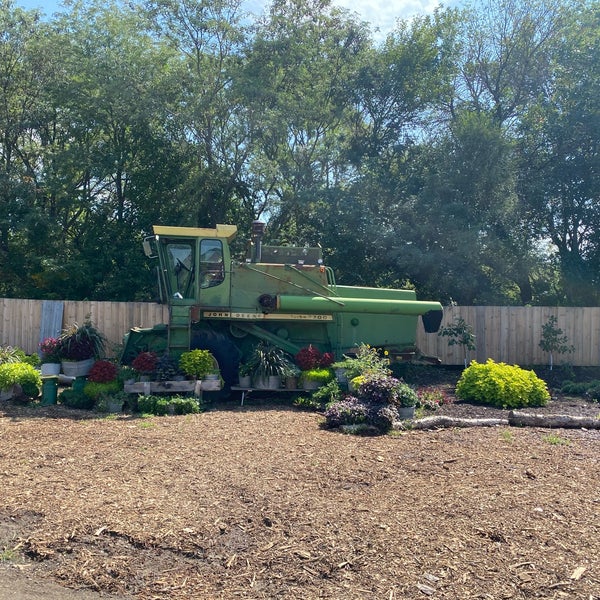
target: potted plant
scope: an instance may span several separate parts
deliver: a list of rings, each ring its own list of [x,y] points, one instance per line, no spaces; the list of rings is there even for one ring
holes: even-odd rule
[[[240,364],[238,371],[238,383],[239,387],[246,388],[250,388],[252,384],[252,374],[254,370],[254,366],[249,362],[244,362]]]
[[[41,375],[60,375],[61,364],[60,347],[59,339],[54,337],[47,337],[39,344],[41,364]]]
[[[399,381],[393,392],[390,401],[390,403],[396,406],[401,419],[414,419],[415,409],[419,399],[416,391],[406,383]]]
[[[88,316],[83,324],[74,323],[63,330],[58,338],[59,344],[59,352],[62,362],[62,369],[64,374],[71,377],[84,376],[88,373],[96,359],[100,358],[104,354],[106,341],[104,337],[100,332],[93,324]]]
[[[326,367],[317,367],[308,370],[302,371],[300,377],[303,389],[308,391],[310,390],[314,390],[326,384],[335,378],[331,369]]]
[[[201,349],[195,349],[182,353],[179,362],[179,369],[189,377],[199,380],[203,379],[209,374],[218,374],[218,364],[214,357],[209,350]]]
[[[22,395],[29,399],[35,398],[39,395],[42,383],[40,372],[31,365],[21,362],[15,363],[5,363],[0,365],[0,390],[3,394],[0,399],[9,399],[14,396]]]
[[[284,351],[280,348],[264,342],[261,342],[254,347],[251,357],[248,362],[253,366],[252,373],[254,381],[254,386],[260,389],[278,389],[281,385],[281,378],[292,363]]]
[[[132,360],[131,366],[139,375],[141,380],[149,380],[152,375],[155,372],[158,359],[157,353],[150,351],[142,351]]]
[[[174,357],[167,353],[166,353],[158,358],[156,365],[156,377],[157,381],[171,381],[181,377],[183,380],[183,377],[180,372],[178,362]]]

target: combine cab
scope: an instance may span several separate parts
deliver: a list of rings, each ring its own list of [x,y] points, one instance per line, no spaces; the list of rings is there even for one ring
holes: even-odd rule
[[[332,269],[324,265],[320,248],[263,246],[264,223],[257,221],[253,223],[252,241],[245,260],[232,260],[230,244],[238,232],[235,225],[218,225],[214,228],[199,228],[154,226],[154,235],[144,240],[144,250],[147,256],[159,261],[159,285],[161,301],[169,306],[169,322],[149,329],[133,329],[126,336],[123,362],[127,365],[141,350],[152,350],[160,354],[167,352],[176,357],[186,350],[197,348],[209,349],[217,359],[226,387],[235,384],[239,362],[261,341],[270,343],[293,355],[310,343],[323,352],[333,352],[337,359],[355,351],[359,344],[364,343],[387,350],[392,359],[411,360],[419,357],[415,344],[417,320],[421,315],[426,332],[436,332],[441,322],[443,308],[439,302],[417,301],[415,291],[337,285]]]

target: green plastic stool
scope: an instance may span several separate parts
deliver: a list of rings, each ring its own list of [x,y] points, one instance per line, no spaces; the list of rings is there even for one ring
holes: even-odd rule
[[[42,395],[41,404],[44,406],[53,405],[57,403],[58,381],[58,376],[42,376]]]

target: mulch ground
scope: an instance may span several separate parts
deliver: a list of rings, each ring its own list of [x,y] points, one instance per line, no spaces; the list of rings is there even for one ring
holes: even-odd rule
[[[198,415],[143,418],[126,415],[111,417],[57,406],[32,408],[3,404],[0,413],[0,579],[11,577],[18,600],[18,573],[33,579],[43,599],[45,582],[100,592],[103,597],[150,599],[276,598],[395,599],[600,599],[600,431],[499,427],[400,432],[381,437],[359,437],[321,429],[322,416],[287,405],[249,398],[243,406],[233,402],[218,405]],[[555,413],[598,416],[600,405],[561,397],[542,410]],[[457,403],[439,410],[455,416],[495,416],[490,409]]]

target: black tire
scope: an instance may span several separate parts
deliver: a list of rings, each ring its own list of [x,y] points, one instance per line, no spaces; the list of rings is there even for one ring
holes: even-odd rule
[[[240,352],[230,338],[223,333],[204,330],[193,332],[192,336],[191,349],[202,349],[209,350],[218,362],[221,376],[224,381],[224,391],[228,392],[230,387],[236,383],[240,359]]]

